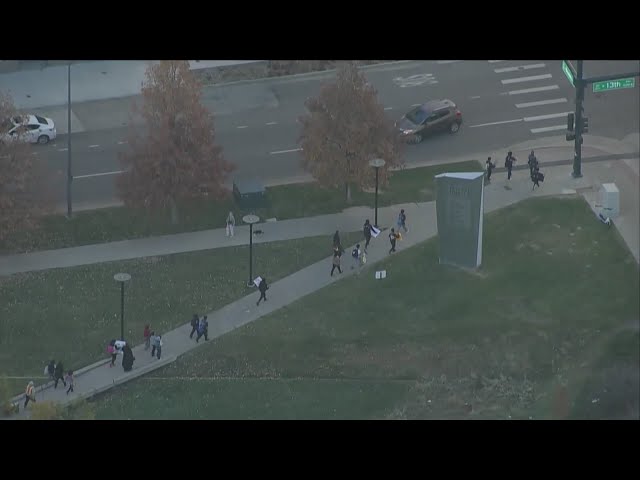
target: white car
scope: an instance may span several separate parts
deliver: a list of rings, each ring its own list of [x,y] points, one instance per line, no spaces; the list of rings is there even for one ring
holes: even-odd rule
[[[54,123],[51,119],[37,115],[21,115],[5,120],[0,128],[0,141],[22,141],[31,143],[46,144],[55,139],[57,135],[57,132]]]

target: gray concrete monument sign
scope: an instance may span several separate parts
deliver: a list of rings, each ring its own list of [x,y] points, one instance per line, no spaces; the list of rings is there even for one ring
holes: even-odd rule
[[[482,257],[484,174],[483,172],[470,172],[466,173],[444,173],[436,176],[437,197],[436,202],[438,234],[439,238],[439,262],[466,268],[476,268],[481,265]]]

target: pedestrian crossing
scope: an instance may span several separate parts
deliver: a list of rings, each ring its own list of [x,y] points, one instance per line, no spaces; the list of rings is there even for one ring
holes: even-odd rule
[[[493,71],[500,85],[505,90],[499,95],[513,97],[513,104],[517,111],[525,113],[521,120],[525,122],[531,122],[530,132],[535,135],[550,132],[566,130],[566,117],[571,109],[571,103],[569,99],[559,94],[560,86],[554,82],[554,76],[550,71],[550,66],[546,63],[531,61],[488,60],[488,64]]]

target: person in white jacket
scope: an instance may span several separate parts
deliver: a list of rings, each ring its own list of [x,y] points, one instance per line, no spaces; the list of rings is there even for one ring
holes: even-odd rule
[[[235,218],[232,211],[229,211],[229,213],[226,220],[226,236],[234,237]]]

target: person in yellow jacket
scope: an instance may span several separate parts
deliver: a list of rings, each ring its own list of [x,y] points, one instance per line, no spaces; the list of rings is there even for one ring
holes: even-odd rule
[[[27,404],[28,406],[29,401],[36,402],[35,395],[35,391],[34,382],[30,381],[27,386],[25,392],[25,398],[24,407],[26,410]]]

